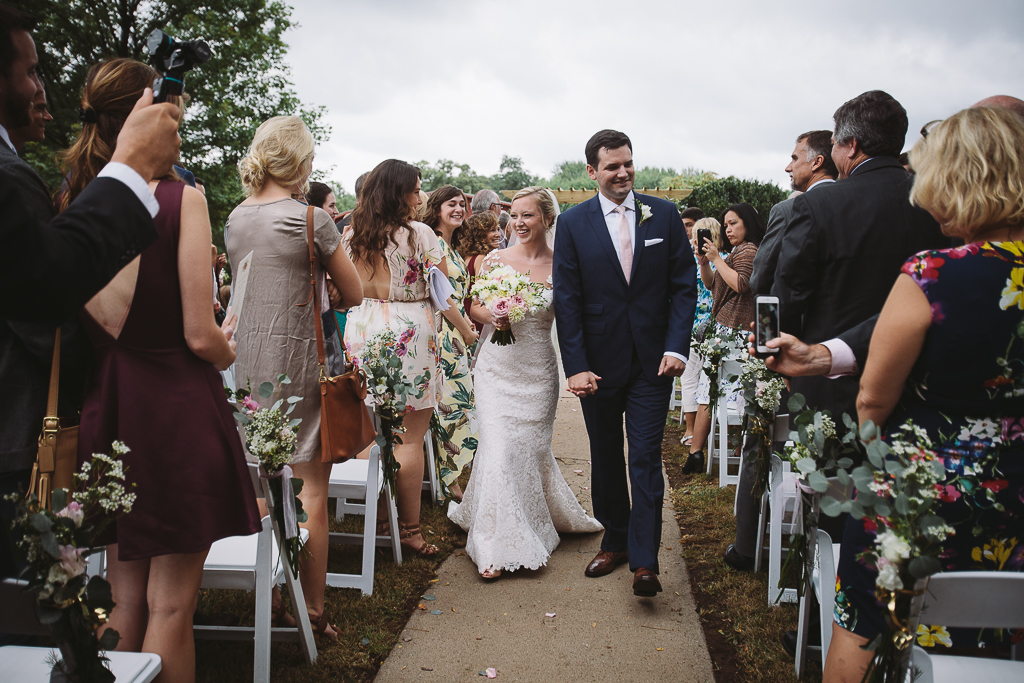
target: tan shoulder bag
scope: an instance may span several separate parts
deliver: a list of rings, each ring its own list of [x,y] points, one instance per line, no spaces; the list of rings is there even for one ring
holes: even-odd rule
[[[52,491],[58,488],[70,490],[74,488],[74,475],[76,471],[79,430],[79,425],[62,426],[58,413],[58,398],[60,366],[61,329],[57,327],[48,395],[47,409],[38,443],[37,460],[33,467],[30,483],[29,493],[36,496],[41,507],[50,508]]]

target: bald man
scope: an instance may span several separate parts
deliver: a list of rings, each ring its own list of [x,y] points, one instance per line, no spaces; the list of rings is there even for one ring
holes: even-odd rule
[[[1015,97],[1004,95],[998,95],[985,98],[971,106],[972,108],[983,107],[1003,107],[1009,109],[1024,118],[1024,101]]]

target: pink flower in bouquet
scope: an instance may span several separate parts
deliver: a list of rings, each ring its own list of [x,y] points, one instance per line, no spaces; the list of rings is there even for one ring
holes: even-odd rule
[[[84,554],[85,550],[77,548],[71,545],[63,545],[59,547],[61,558],[59,565],[70,579],[83,573],[87,566],[87,560]]]
[[[81,505],[76,502],[71,502],[62,510],[58,514],[57,516],[69,518],[74,523],[76,527],[80,527],[84,518],[84,512]]]
[[[503,317],[508,315],[511,309],[511,305],[508,298],[503,297],[495,301],[491,309],[493,314],[498,317]]]
[[[250,396],[245,396],[242,401],[242,406],[247,410],[253,412],[260,410],[261,406]]]
[[[525,300],[522,295],[517,295],[511,296],[510,302],[512,306],[517,307],[525,307]]]

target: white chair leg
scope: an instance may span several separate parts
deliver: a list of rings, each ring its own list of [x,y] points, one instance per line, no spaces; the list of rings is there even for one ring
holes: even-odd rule
[[[385,483],[382,494],[385,498],[389,525],[391,532],[390,540],[393,553],[394,561],[397,565],[401,565],[403,560],[400,539],[400,530],[397,513],[396,501],[392,494],[390,484]]]
[[[424,438],[424,446],[426,478],[423,486],[424,490],[429,490],[434,504],[439,505],[443,502],[438,474],[437,459],[434,440],[432,430],[428,429]]]
[[[800,678],[805,668],[809,631],[810,613],[810,596],[812,590],[808,576],[808,585],[805,585],[803,596],[800,600],[799,605],[799,614],[795,660],[794,666],[796,678]]]
[[[273,537],[270,518],[263,518],[263,531],[259,534],[257,549],[257,565],[255,593],[254,666],[254,683],[269,683],[270,677],[271,647],[271,618],[273,581],[272,550]]]
[[[370,596],[373,591],[375,552],[376,548],[376,530],[380,475],[379,462],[379,452],[376,448],[371,451],[367,483],[362,561],[362,575],[359,586],[364,596]]]
[[[728,410],[727,405],[728,397],[723,394],[720,398],[718,409],[719,445],[719,452],[718,456],[719,464],[719,482],[720,488],[728,485],[729,450],[728,449]]]
[[[715,415],[710,415],[710,430],[706,445],[705,446],[706,474],[711,474],[715,451],[715,441],[717,421]]]

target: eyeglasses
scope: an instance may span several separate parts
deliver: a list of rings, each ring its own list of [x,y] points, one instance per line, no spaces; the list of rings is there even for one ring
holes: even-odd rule
[[[921,128],[920,134],[923,138],[927,138],[932,129],[944,120],[934,120],[927,123]]]

